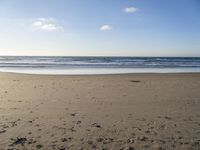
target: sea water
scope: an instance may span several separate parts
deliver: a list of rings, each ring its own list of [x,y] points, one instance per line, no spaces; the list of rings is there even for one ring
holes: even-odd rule
[[[34,74],[110,74],[133,73],[174,73],[195,72],[200,72],[200,57],[62,57],[36,56],[32,57],[28,56],[0,56],[0,71],[5,72],[29,73]]]

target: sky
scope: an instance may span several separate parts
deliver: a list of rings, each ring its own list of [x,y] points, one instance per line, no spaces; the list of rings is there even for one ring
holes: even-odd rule
[[[200,0],[0,0],[0,55],[25,55],[60,56],[200,56]]]

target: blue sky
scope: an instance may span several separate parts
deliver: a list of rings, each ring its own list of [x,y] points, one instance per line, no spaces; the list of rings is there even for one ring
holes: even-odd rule
[[[200,0],[0,0],[0,55],[47,55],[86,56],[90,55],[105,56],[193,56],[200,56]]]

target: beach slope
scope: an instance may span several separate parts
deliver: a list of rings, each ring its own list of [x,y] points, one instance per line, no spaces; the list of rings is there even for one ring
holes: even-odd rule
[[[0,149],[54,149],[58,150],[71,149],[124,149],[128,150],[135,149],[200,149],[200,73],[188,74],[137,74],[115,75],[83,75],[79,76],[45,75],[31,75],[4,73],[0,73]]]

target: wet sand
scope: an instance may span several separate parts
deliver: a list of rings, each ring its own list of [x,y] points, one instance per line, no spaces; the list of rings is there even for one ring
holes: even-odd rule
[[[200,73],[188,74],[137,74],[115,75],[62,76],[32,75],[28,75],[5,73],[0,73],[0,149],[44,149],[53,150],[76,149],[80,150],[85,149],[111,149],[115,150],[150,149],[160,150],[165,149],[176,149],[180,150],[193,149],[200,149]]]

